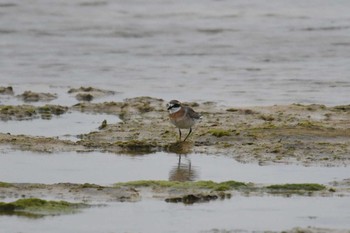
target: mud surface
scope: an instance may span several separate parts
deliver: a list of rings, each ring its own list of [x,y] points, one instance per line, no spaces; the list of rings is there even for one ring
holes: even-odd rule
[[[13,199],[22,198],[40,198],[45,199],[72,200],[82,202],[99,202],[122,201],[136,201],[140,200],[140,196],[138,192],[134,189],[130,187],[110,187],[87,183],[83,184],[63,183],[54,184],[50,185],[43,184],[27,183],[3,183],[4,185],[0,184],[0,196]]]
[[[350,105],[331,107],[321,105],[305,105],[295,104],[284,106],[277,106],[242,108],[222,107],[210,102],[200,103],[187,103],[204,116],[203,120],[194,128],[194,132],[186,142],[178,142],[178,130],[169,123],[167,113],[165,109],[166,101],[148,97],[137,97],[120,102],[112,102],[96,103],[84,102],[71,106],[63,106],[47,105],[36,107],[28,105],[16,106],[0,106],[0,120],[18,120],[62,114],[68,111],[78,111],[92,113],[102,113],[115,114],[121,118],[122,122],[115,124],[107,122],[101,123],[100,130],[81,135],[81,140],[74,142],[45,137],[33,137],[22,135],[11,135],[4,133],[0,133],[0,143],[8,145],[14,148],[33,151],[86,151],[95,150],[119,153],[151,153],[157,151],[167,151],[182,154],[192,153],[221,154],[229,155],[242,162],[257,162],[261,164],[276,163],[293,163],[307,165],[313,165],[318,164],[328,166],[350,165]]]
[[[35,198],[74,201],[93,203],[98,202],[122,202],[126,201],[133,202],[151,198],[159,199],[168,202],[189,204],[207,202],[214,200],[220,200],[229,199],[233,196],[260,196],[264,195],[271,196],[279,196],[288,197],[297,195],[298,196],[329,197],[335,196],[339,197],[350,196],[350,187],[349,182],[345,180],[341,185],[335,183],[324,185],[310,183],[300,184],[284,184],[272,185],[245,183],[234,181],[227,181],[219,183],[211,181],[183,182],[154,180],[142,180],[123,183],[117,183],[112,186],[106,186],[88,183],[81,184],[67,183],[47,184],[25,183],[12,183],[0,182],[0,197],[13,199],[24,198]]]

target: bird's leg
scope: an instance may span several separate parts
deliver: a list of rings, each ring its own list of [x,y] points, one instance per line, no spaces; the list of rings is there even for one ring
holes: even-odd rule
[[[184,140],[185,142],[187,138],[188,138],[192,131],[192,128],[190,128],[189,132],[185,139]]]
[[[181,138],[182,134],[180,128],[179,129],[179,141],[181,141]]]

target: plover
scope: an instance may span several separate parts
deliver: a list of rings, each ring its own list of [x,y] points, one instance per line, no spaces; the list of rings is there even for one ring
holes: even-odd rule
[[[181,129],[189,129],[189,132],[185,138],[184,141],[188,138],[192,131],[192,127],[197,121],[201,119],[201,117],[199,113],[195,112],[192,108],[187,106],[183,106],[178,100],[171,100],[167,105],[167,110],[169,111],[169,115],[171,123],[175,125],[179,130],[179,140],[181,140]]]

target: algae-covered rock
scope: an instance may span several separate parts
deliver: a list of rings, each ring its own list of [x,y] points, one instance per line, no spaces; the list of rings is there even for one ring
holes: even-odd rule
[[[246,186],[246,184],[242,182],[232,181],[219,182],[209,181],[190,181],[182,182],[176,181],[154,180],[141,180],[137,181],[133,181],[122,183],[116,183],[115,186],[120,187],[118,186],[140,187],[165,188],[188,189],[204,189],[216,191],[223,191],[241,188]]]
[[[157,151],[157,147],[158,148],[157,144],[151,142],[135,140],[132,140],[124,142],[119,141],[115,143],[117,145],[123,149],[125,151],[123,152],[136,153],[149,153]]]
[[[61,115],[67,112],[68,111],[68,107],[57,105],[46,105],[37,108],[37,112],[40,114],[42,119],[51,119],[52,117],[52,115]]]
[[[312,183],[303,183],[299,184],[280,184],[267,186],[266,188],[272,190],[277,190],[284,191],[282,190],[289,191],[321,191],[326,189],[326,187],[324,185]]]
[[[0,105],[0,119],[5,121],[10,120],[22,120],[31,119],[35,117],[36,113],[36,109],[34,106],[26,105],[19,105],[15,106],[9,105]]]
[[[208,202],[212,200],[215,200],[219,198],[219,195],[213,194],[204,194],[201,193],[197,194],[189,194],[178,197],[170,197],[165,199],[166,202],[174,203],[178,203],[180,202],[188,205],[196,203]]]
[[[43,101],[48,102],[46,101],[51,101],[57,98],[57,96],[56,94],[46,93],[40,93],[29,91],[25,91],[23,94],[16,96],[21,99],[25,102],[34,102]]]
[[[13,187],[13,184],[5,182],[0,182],[0,188],[6,188]]]
[[[8,203],[0,202],[0,213],[5,214],[14,214],[18,212],[23,212],[32,214],[47,215],[54,215],[68,213],[74,213],[79,209],[88,207],[89,205],[82,203],[74,203],[63,201],[47,201],[42,199],[34,198],[30,198],[26,199],[19,199],[16,201]]]
[[[87,87],[82,87],[78,88],[72,88],[68,90],[68,93],[71,94],[75,94],[75,98],[79,101],[87,101],[87,102],[91,101],[95,98],[105,97],[106,96],[115,94],[115,92],[114,91],[98,89],[99,88]]]
[[[0,119],[3,120],[28,120],[40,117],[44,119],[51,119],[53,114],[54,115],[60,115],[65,113],[68,111],[68,107],[57,105],[47,105],[36,107],[38,106],[26,105],[14,105],[16,106],[8,105],[0,105]]]
[[[107,120],[103,120],[101,124],[98,128],[100,130],[101,130],[107,127]]]
[[[3,95],[14,95],[14,92],[12,87],[11,86],[5,87],[0,86],[0,94]]]
[[[94,97],[92,94],[86,93],[79,93],[76,95],[76,99],[80,101],[92,101]]]
[[[216,137],[230,136],[231,134],[232,133],[228,131],[223,129],[212,129],[208,131],[210,134]]]
[[[33,197],[47,199],[47,198],[58,197],[62,200],[74,200],[78,202],[86,203],[91,201],[94,202],[109,202],[113,201],[122,202],[128,201],[132,202],[137,201],[140,199],[139,193],[134,189],[130,187],[120,187],[104,186],[95,184],[87,183],[80,184],[68,183],[49,184],[25,183],[5,183],[5,185],[0,188],[0,196],[3,197],[12,198],[10,199],[21,197]],[[55,204],[57,203],[46,203],[42,202],[47,205],[46,206]],[[62,205],[67,203],[61,202]]]

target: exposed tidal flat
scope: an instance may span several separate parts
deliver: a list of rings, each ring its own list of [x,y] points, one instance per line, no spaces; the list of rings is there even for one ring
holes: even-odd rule
[[[225,232],[230,229],[290,231],[339,232],[349,228],[348,223],[349,212],[342,208],[338,213],[324,215],[327,211],[323,207],[311,206],[306,216],[293,209],[287,217],[290,221],[281,220],[281,224],[269,227],[261,223],[249,224],[249,218],[239,217],[241,224],[227,225],[226,221],[219,220],[232,211],[241,211],[249,206],[236,206],[236,200],[245,203],[249,200],[259,206],[262,200],[268,204],[264,207],[258,207],[248,212],[257,218],[263,209],[271,217],[277,217],[274,212],[287,210],[289,205],[299,205],[308,200],[320,201],[329,208],[347,204],[350,193],[349,178],[350,146],[350,107],[346,105],[335,106],[295,104],[253,107],[240,107],[222,106],[212,102],[186,102],[203,116],[203,120],[195,128],[189,140],[185,142],[177,141],[178,132],[168,121],[165,99],[146,97],[129,98],[122,101],[91,101],[102,94],[113,95],[111,91],[83,87],[70,92],[81,91],[85,95],[73,96],[79,102],[69,106],[50,104],[41,93],[27,92],[40,98],[33,105],[31,100],[21,104],[0,106],[1,130],[0,136],[1,150],[1,171],[0,196],[3,201],[0,206],[2,220],[17,222],[13,217],[30,219],[48,224],[48,217],[61,219],[72,218],[76,215],[90,218],[98,212],[118,215],[118,208],[134,211],[147,204],[164,213],[191,215],[201,205],[201,217],[207,211],[217,213],[211,216],[213,222],[204,228],[194,228],[189,232]],[[41,122],[52,122],[43,130],[25,130],[32,125],[40,125]],[[7,92],[6,102],[19,97]],[[184,211],[173,210],[173,205],[183,205]],[[124,228],[113,227],[109,229],[133,229],[128,223]],[[59,121],[65,117],[64,125]],[[177,228],[170,224],[169,229]],[[12,127],[5,127],[10,122]],[[86,121],[78,120],[86,117]],[[277,202],[278,206],[271,208]],[[87,95],[87,99],[80,98]]]
[[[13,148],[40,152],[69,151],[90,151],[94,150],[117,153],[146,154],[162,151],[183,154],[193,153],[220,154],[228,155],[242,162],[257,162],[261,164],[278,163],[292,163],[305,165],[314,164],[329,166],[337,166],[348,165],[350,161],[349,148],[350,148],[349,105],[334,106],[330,107],[318,104],[306,105],[298,104],[243,108],[223,107],[211,102],[199,103],[195,102],[185,103],[193,107],[203,116],[203,120],[195,128],[190,141],[182,142],[177,141],[178,131],[169,123],[164,100],[150,97],[135,97],[119,102],[112,101],[108,102],[94,103],[87,101],[78,103],[71,106],[51,105],[47,104],[43,106],[23,105],[0,105],[0,112],[1,123],[4,129],[7,124],[18,120],[18,129],[15,134],[4,131],[0,133],[0,142]],[[75,141],[65,140],[55,137],[35,135],[35,130],[31,133],[21,133],[20,128],[25,132],[25,123],[31,126],[32,120],[41,119],[40,121],[53,121],[52,128],[47,127],[45,131],[56,131],[56,127],[62,127],[58,122],[60,118],[55,116],[67,115],[82,114],[80,118],[92,114],[97,117],[101,114],[115,115],[115,120],[109,116],[108,120],[102,117],[88,133],[73,132],[66,136],[73,136],[80,140]],[[70,128],[82,123],[66,120],[64,124],[65,128]],[[85,125],[75,130],[87,131]]]

